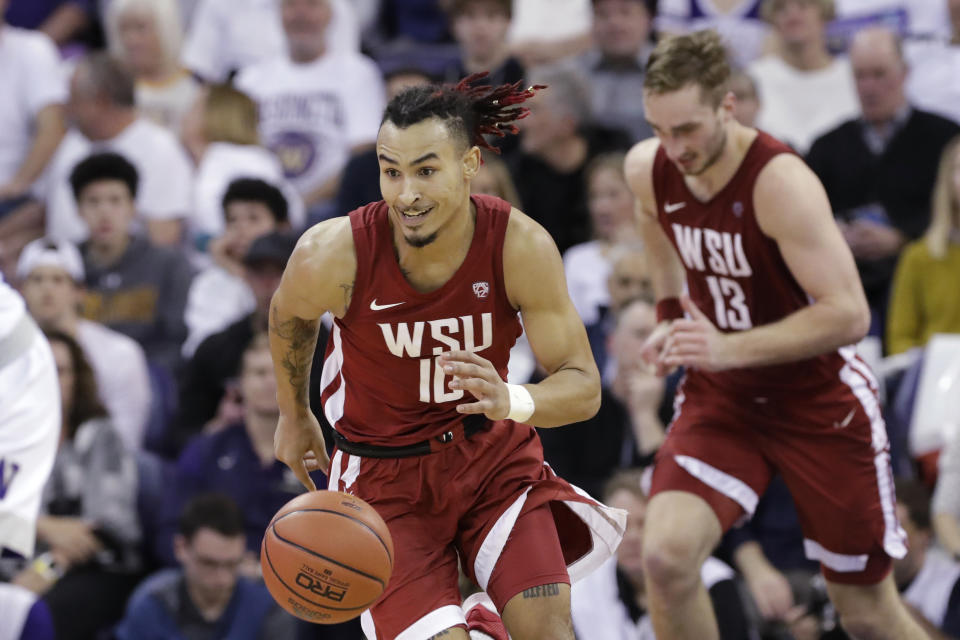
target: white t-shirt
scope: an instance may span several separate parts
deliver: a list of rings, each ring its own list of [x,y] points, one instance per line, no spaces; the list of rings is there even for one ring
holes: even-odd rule
[[[47,197],[47,235],[56,240],[82,241],[89,235],[86,225],[77,213],[76,203],[68,179],[75,165],[94,152],[112,151],[125,157],[138,169],[139,181],[136,201],[138,214],[146,219],[173,219],[187,217],[190,213],[192,193],[193,167],[186,152],[174,135],[164,128],[144,118],[139,118],[111,140],[93,143],[73,128],[68,132],[50,163]]]
[[[904,601],[920,611],[926,619],[939,628],[943,625],[951,596],[960,578],[960,565],[944,551],[935,547],[927,548],[924,564],[902,595]]]
[[[286,54],[286,44],[279,11],[280,0],[201,0],[192,17],[191,26],[182,53],[183,65],[210,82],[224,82],[231,70],[236,70]],[[360,38],[358,20],[348,0],[331,0],[333,16],[325,34],[331,51],[359,51]]]
[[[904,50],[910,68],[906,85],[906,92],[910,103],[921,109],[931,111],[960,123],[960,45],[951,45],[942,39],[916,42],[906,41]]]
[[[611,269],[610,261],[602,252],[602,246],[599,241],[593,240],[570,247],[564,254],[563,259],[569,294],[574,305],[584,324],[589,325],[599,321],[599,307],[609,305],[609,294],[607,282]]]
[[[100,398],[111,417],[114,426],[129,451],[139,450],[142,446],[144,434],[150,410],[152,398],[147,362],[142,347],[134,340],[101,324],[81,319],[77,326],[77,340],[88,359],[96,379]]]
[[[757,122],[758,127],[788,144],[801,154],[805,153],[816,138],[846,121],[860,115],[860,108],[851,67],[847,59],[838,57],[827,67],[821,70],[803,72],[790,67],[779,56],[767,56],[752,64],[749,70],[757,84],[761,107]]]
[[[215,237],[222,234],[225,224],[222,205],[222,199],[230,183],[238,178],[258,178],[279,188],[287,200],[289,221],[293,228],[300,229],[305,225],[306,216],[302,198],[290,182],[284,177],[282,167],[275,155],[268,150],[258,146],[219,142],[208,145],[198,166],[194,188],[194,202],[191,223],[194,233]]]
[[[8,284],[5,281],[2,273],[0,273],[0,339],[6,337],[17,325],[25,312],[26,307],[23,299],[19,293]]]
[[[38,112],[48,105],[66,102],[68,92],[58,53],[52,40],[42,33],[0,24],[0,124],[0,185],[4,185],[16,174],[33,144],[34,120]]]
[[[345,52],[331,52],[309,63],[295,64],[286,55],[245,69],[237,77],[236,85],[259,103],[261,137],[266,147],[273,151],[280,160],[286,176],[302,195],[312,191],[340,172],[348,161],[352,147],[375,141],[385,105],[384,83],[380,72],[372,60],[360,54]]]
[[[508,33],[508,41],[512,43],[531,41],[555,41],[589,34],[592,24],[592,8],[590,0],[513,0],[512,9],[512,17]]]
[[[172,81],[162,84],[154,84],[137,81],[135,99],[138,111],[141,115],[166,128],[176,135],[179,135],[183,118],[195,102],[200,89],[200,83],[190,74],[186,72],[181,72]]]
[[[771,32],[769,25],[759,17],[760,0],[741,0],[739,4],[724,13],[710,0],[660,0],[654,24],[658,30],[670,33],[684,34],[704,29],[712,28],[720,34],[727,46],[737,67],[743,67],[761,56],[763,52],[764,45]]]
[[[611,557],[590,574],[571,587],[571,613],[577,638],[581,640],[656,640],[649,615],[643,615],[635,624],[631,619],[626,607],[619,598],[616,577],[616,557]],[[702,566],[700,574],[702,582],[708,590],[722,580],[732,580],[735,574],[732,568],[716,558],[708,557]]]
[[[217,265],[212,265],[195,276],[190,287],[184,317],[188,330],[188,336],[182,347],[182,353],[185,358],[190,358],[204,339],[220,331],[249,314],[255,309],[256,300],[252,291],[243,278],[236,276]]]

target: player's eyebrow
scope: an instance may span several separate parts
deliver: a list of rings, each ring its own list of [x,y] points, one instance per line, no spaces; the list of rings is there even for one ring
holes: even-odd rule
[[[428,153],[412,161],[409,165],[416,165],[432,159],[439,159],[439,156],[434,152],[428,152]],[[379,159],[386,163],[393,164],[399,164],[398,162],[382,153],[378,154]]]

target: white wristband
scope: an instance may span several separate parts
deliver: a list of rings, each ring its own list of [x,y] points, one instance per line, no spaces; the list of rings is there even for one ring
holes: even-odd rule
[[[509,384],[506,385],[508,391],[510,403],[510,409],[507,418],[516,422],[525,422],[532,416],[535,411],[535,405],[532,397],[530,393],[523,385]]]

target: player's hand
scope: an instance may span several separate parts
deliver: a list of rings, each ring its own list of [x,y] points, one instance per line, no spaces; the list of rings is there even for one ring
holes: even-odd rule
[[[713,371],[729,368],[728,357],[725,347],[726,337],[716,329],[710,320],[692,301],[687,294],[682,294],[681,303],[690,318],[675,319],[671,324],[669,334],[662,349],[659,362],[668,367],[693,367]]]
[[[315,416],[310,412],[296,419],[281,415],[276,430],[274,440],[275,457],[289,467],[304,486],[311,491],[316,491],[316,485],[308,473],[317,470],[326,473],[330,462],[320,426]]]
[[[785,576],[777,569],[767,563],[763,567],[745,574],[747,584],[762,617],[767,620],[789,621],[794,613],[795,605],[792,590]]]
[[[491,362],[469,351],[450,351],[439,356],[439,362],[445,373],[453,378],[448,384],[449,388],[454,390],[461,389],[469,392],[476,398],[477,402],[457,405],[457,411],[466,414],[483,414],[491,420],[502,420],[509,414],[510,406],[509,394],[505,383]]]
[[[653,330],[644,343],[641,349],[641,357],[644,364],[658,376],[664,377],[670,374],[675,367],[668,367],[663,361],[663,350],[670,332],[671,321],[663,321]]]

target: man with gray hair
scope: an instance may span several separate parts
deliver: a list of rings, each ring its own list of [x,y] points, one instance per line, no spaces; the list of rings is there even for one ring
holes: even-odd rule
[[[193,169],[187,154],[174,135],[159,125],[139,116],[135,106],[133,77],[119,62],[104,53],[95,53],[79,61],[70,82],[70,94],[67,107],[72,126],[50,163],[48,190],[46,194],[46,234],[56,239],[77,242],[85,240],[89,232],[78,214],[68,178],[75,165],[94,151],[114,151],[129,159],[136,168],[141,181],[137,203],[139,221],[146,229],[152,242],[158,245],[171,245],[180,242],[183,221],[191,209]]]
[[[808,163],[824,184],[833,209],[841,222],[841,228],[855,258],[874,317],[873,332],[880,332],[886,308],[888,290],[899,253],[905,242],[921,236],[930,221],[930,200],[941,152],[946,143],[960,132],[958,124],[936,115],[911,107],[904,90],[908,72],[898,35],[883,27],[869,27],[857,33],[851,42],[850,57],[862,116],[847,121],[815,140],[807,157]]]
[[[569,66],[553,65],[533,68],[528,75],[529,85],[542,84],[550,87],[526,103],[529,107],[529,116],[517,123],[521,132],[520,151],[511,159],[511,171],[527,213],[550,233],[562,253],[571,246],[589,239],[589,216],[587,211],[584,169],[595,156],[607,151],[626,151],[631,143],[630,136],[623,130],[603,127],[592,122],[590,87],[588,80],[581,72]]]

